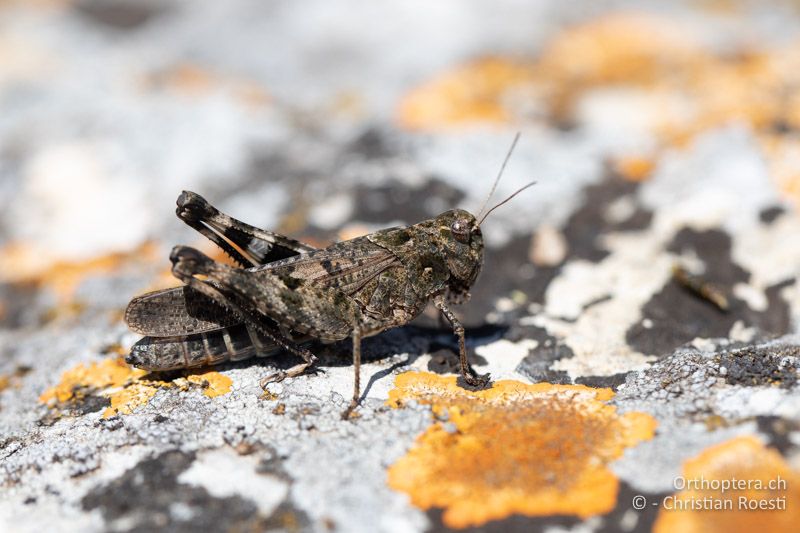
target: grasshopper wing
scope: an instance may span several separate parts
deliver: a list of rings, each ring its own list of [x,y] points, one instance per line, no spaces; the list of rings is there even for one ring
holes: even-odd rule
[[[236,324],[239,320],[211,299],[188,287],[176,287],[152,292],[133,298],[125,310],[125,321],[131,330],[142,335],[157,337],[167,337],[201,333]],[[276,233],[258,229],[230,218],[213,208],[198,195],[185,191],[179,200],[179,211],[187,206],[200,207],[205,218],[188,218],[188,223],[203,229],[203,233],[209,232],[210,237],[225,250],[233,249],[223,237],[242,249],[250,261],[264,266],[279,259],[295,257],[315,250],[310,246]],[[199,220],[203,221],[207,226],[202,225]]]
[[[176,287],[147,293],[133,298],[126,309],[124,319],[131,330],[142,335],[158,337],[165,337],[201,333],[235,324],[240,321],[227,310],[209,298],[188,287]]]

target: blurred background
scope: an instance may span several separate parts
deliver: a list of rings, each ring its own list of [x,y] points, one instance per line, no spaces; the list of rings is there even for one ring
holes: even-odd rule
[[[386,471],[431,425],[430,412],[419,406],[389,411],[384,405],[397,375],[408,370],[449,373],[456,370],[455,338],[428,313],[415,324],[365,341],[363,418],[346,425],[337,416],[353,384],[347,343],[323,348],[321,375],[289,381],[263,395],[258,383],[268,365],[291,365],[291,358],[232,364],[163,380],[129,368],[119,359],[137,339],[123,324],[123,309],[134,294],[173,285],[168,253],[175,243],[197,246],[221,259],[207,242],[175,217],[175,201],[182,190],[192,190],[237,219],[320,246],[390,226],[414,223],[454,207],[479,210],[517,131],[522,134],[492,203],[534,179],[539,183],[493,213],[483,226],[487,258],[470,303],[457,310],[467,326],[471,364],[498,379],[559,385],[606,387],[608,403],[576,407],[566,424],[548,422],[563,409],[549,400],[498,408],[496,428],[520,427],[516,441],[500,431],[496,441],[526,452],[514,457],[491,445],[482,464],[505,466],[504,477],[487,476],[486,487],[523,485],[536,505],[522,510],[488,498],[471,507],[473,526],[492,520],[498,532],[548,526],[650,531],[658,508],[631,515],[631,497],[661,498],[680,489],[672,481],[695,456],[706,478],[797,477],[800,439],[798,367],[800,216],[800,1],[719,1],[389,0],[381,1],[0,0],[0,485],[10,496],[0,499],[0,523],[29,530],[179,527],[261,529],[294,521],[295,530],[392,531],[446,530],[464,524],[386,485]],[[785,531],[796,525],[800,482],[789,481],[795,514],[681,514],[689,523],[661,521],[661,531],[716,527]],[[616,409],[648,422],[634,451],[614,440]],[[725,305],[689,290],[673,275],[675,266],[715,286]],[[600,484],[585,491],[574,472],[617,459]],[[483,478],[455,468],[436,482],[480,489]],[[217,481],[241,475],[254,483],[220,497]],[[199,463],[206,493],[177,479]],[[708,447],[745,435],[756,439],[710,452]],[[551,488],[566,495],[567,506],[552,505]]]

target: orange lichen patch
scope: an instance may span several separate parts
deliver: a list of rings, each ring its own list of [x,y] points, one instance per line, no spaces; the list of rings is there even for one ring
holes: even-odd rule
[[[549,108],[548,114],[558,119],[567,119],[573,109],[575,101],[585,92],[596,87],[630,85],[653,87],[665,80],[676,82],[702,72],[712,59],[675,24],[651,15],[622,13],[605,16],[567,29],[546,45],[538,61],[524,61],[495,58],[481,59],[456,68],[416,88],[402,99],[397,117],[402,126],[413,129],[438,129],[470,123],[504,123],[545,106]]]
[[[633,84],[647,85],[661,81],[668,73],[684,73],[689,69],[699,70],[707,63],[708,57],[693,39],[675,23],[652,15],[633,13],[617,13],[604,16],[569,28],[556,36],[544,49],[538,67],[563,84],[583,88],[602,85]]]
[[[631,156],[619,158],[613,161],[613,166],[616,172],[623,177],[631,181],[638,182],[648,179],[655,167],[655,162],[652,158],[642,157]]]
[[[253,80],[227,75],[201,65],[187,62],[181,62],[151,73],[144,77],[141,84],[145,90],[163,90],[189,97],[203,97],[219,91],[225,92],[241,103],[248,107],[255,108],[263,107],[271,101],[271,96],[263,86]]]
[[[160,387],[170,386],[170,383],[155,381],[138,381],[148,372],[127,365],[122,358],[105,360],[87,365],[81,364],[65,372],[59,384],[45,391],[40,397],[40,401],[54,407],[79,401],[89,393],[99,393],[109,398],[111,405],[102,414],[106,418],[119,414],[129,414],[137,407],[146,403]]]
[[[45,391],[39,398],[42,403],[64,403],[81,395],[87,389],[99,390],[114,387],[122,387],[147,374],[146,371],[133,368],[127,365],[122,358],[105,360],[87,365],[81,364],[63,373],[61,380],[57,385]]]
[[[653,531],[659,533],[675,531],[692,532],[707,532],[794,531],[800,521],[800,473],[792,469],[776,450],[767,448],[755,437],[743,436],[709,448],[684,464],[683,477],[687,488],[662,504]],[[723,491],[721,487],[723,482],[740,484]],[[725,505],[724,510],[713,510],[713,505]]]
[[[118,415],[131,413],[138,407],[146,404],[155,394],[159,388],[171,386],[165,382],[158,382],[154,387],[153,382],[134,382],[121,389],[107,394],[110,400],[111,405],[103,411],[103,418],[109,418]]]
[[[782,46],[753,44],[734,53],[723,54],[697,39],[691,29],[678,20],[654,15],[621,12],[604,16],[565,29],[544,46],[537,60],[524,61],[496,58],[476,60],[456,67],[413,90],[399,103],[398,120],[406,128],[434,130],[473,123],[489,124],[528,121],[534,118],[548,117],[557,124],[595,117],[592,112],[598,104],[592,97],[611,98],[612,104],[602,104],[608,113],[609,105],[619,105],[620,123],[623,128],[630,122],[650,132],[657,147],[682,147],[702,132],[735,123],[750,127],[759,135],[768,135],[778,126],[800,127],[800,93],[794,89],[800,84],[800,42]],[[637,163],[629,174],[636,177],[644,174],[643,166]]]
[[[67,305],[72,299],[76,290],[82,281],[90,277],[114,273],[128,263],[155,260],[158,248],[153,242],[146,242],[132,251],[114,253],[79,261],[66,261],[49,259],[46,252],[36,247],[18,243],[9,244],[0,250],[0,281],[18,284],[31,284],[38,287],[46,286],[52,289],[58,297],[60,305]]]
[[[683,113],[663,112],[653,129],[666,143],[680,145],[683,141],[711,128],[736,123],[748,125],[757,130],[769,129],[783,118],[784,104],[781,94],[786,91],[789,80],[782,77],[768,53],[751,53],[735,58],[715,58],[703,70],[687,74],[685,82],[671,86],[664,83],[661,90],[670,91],[676,99],[680,99]]]
[[[9,377],[4,375],[0,375],[0,392],[1,392],[10,386],[10,379]]]
[[[229,392],[233,381],[217,372],[190,375],[185,378],[178,378],[172,381],[165,381],[145,379],[148,371],[129,367],[121,357],[101,361],[87,365],[81,364],[65,372],[57,385],[45,391],[40,397],[40,401],[53,407],[63,406],[80,400],[89,394],[99,394],[109,398],[111,405],[103,413],[104,418],[122,414],[129,414],[138,407],[147,403],[160,388],[177,387],[185,391],[192,384],[201,386],[208,397],[215,397]]]
[[[411,400],[430,404],[438,417],[445,416],[455,425],[456,431],[448,431],[448,425],[437,422],[417,439],[415,447],[389,469],[388,480],[391,487],[409,494],[414,504],[424,509],[445,508],[443,519],[447,526],[457,528],[478,525],[514,514],[534,516],[565,514],[586,517],[611,511],[616,503],[618,480],[606,465],[623,454],[624,449],[653,436],[657,422],[645,413],[618,414],[613,406],[603,403],[614,395],[610,388],[596,389],[578,385],[527,384],[515,381],[497,381],[490,390],[472,392],[456,386],[456,378],[426,373],[408,372],[398,376],[387,403],[395,408]]]
[[[710,12],[722,15],[733,15],[740,11],[743,5],[735,0],[698,0],[694,3],[700,8]]]
[[[445,74],[417,88],[403,98],[396,116],[402,126],[411,129],[439,129],[474,122],[505,123],[512,117],[503,102],[510,88],[520,87],[531,80],[531,70],[529,65],[498,58],[487,58],[472,62]]]
[[[796,206],[800,207],[800,139],[792,136],[774,135],[762,135],[760,139],[762,149],[767,157],[765,159],[769,169],[770,173],[780,189],[786,196],[794,201]]]
[[[208,69],[192,63],[179,63],[154,73],[146,80],[149,85],[156,88],[173,90],[180,93],[195,96],[206,93],[212,89],[218,81],[218,77]]]
[[[205,395],[211,398],[225,394],[230,392],[233,381],[228,377],[215,371],[208,371],[198,374],[190,374],[186,379],[190,382],[201,386]]]

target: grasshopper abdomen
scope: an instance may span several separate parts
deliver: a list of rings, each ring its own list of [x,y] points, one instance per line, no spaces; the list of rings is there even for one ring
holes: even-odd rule
[[[144,337],[133,346],[126,362],[140,368],[152,371],[161,371],[196,368],[204,366],[215,365],[230,361],[244,360],[255,356],[264,357],[274,355],[282,349],[249,325],[243,323],[237,325],[196,334],[170,337]]]

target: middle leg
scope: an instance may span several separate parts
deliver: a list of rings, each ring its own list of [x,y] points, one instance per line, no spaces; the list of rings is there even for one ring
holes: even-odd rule
[[[354,372],[354,384],[353,395],[350,403],[346,410],[342,413],[342,419],[346,420],[350,418],[353,412],[358,406],[360,399],[360,377],[361,355],[361,346],[362,332],[360,326],[354,329],[352,336],[352,349]]]

